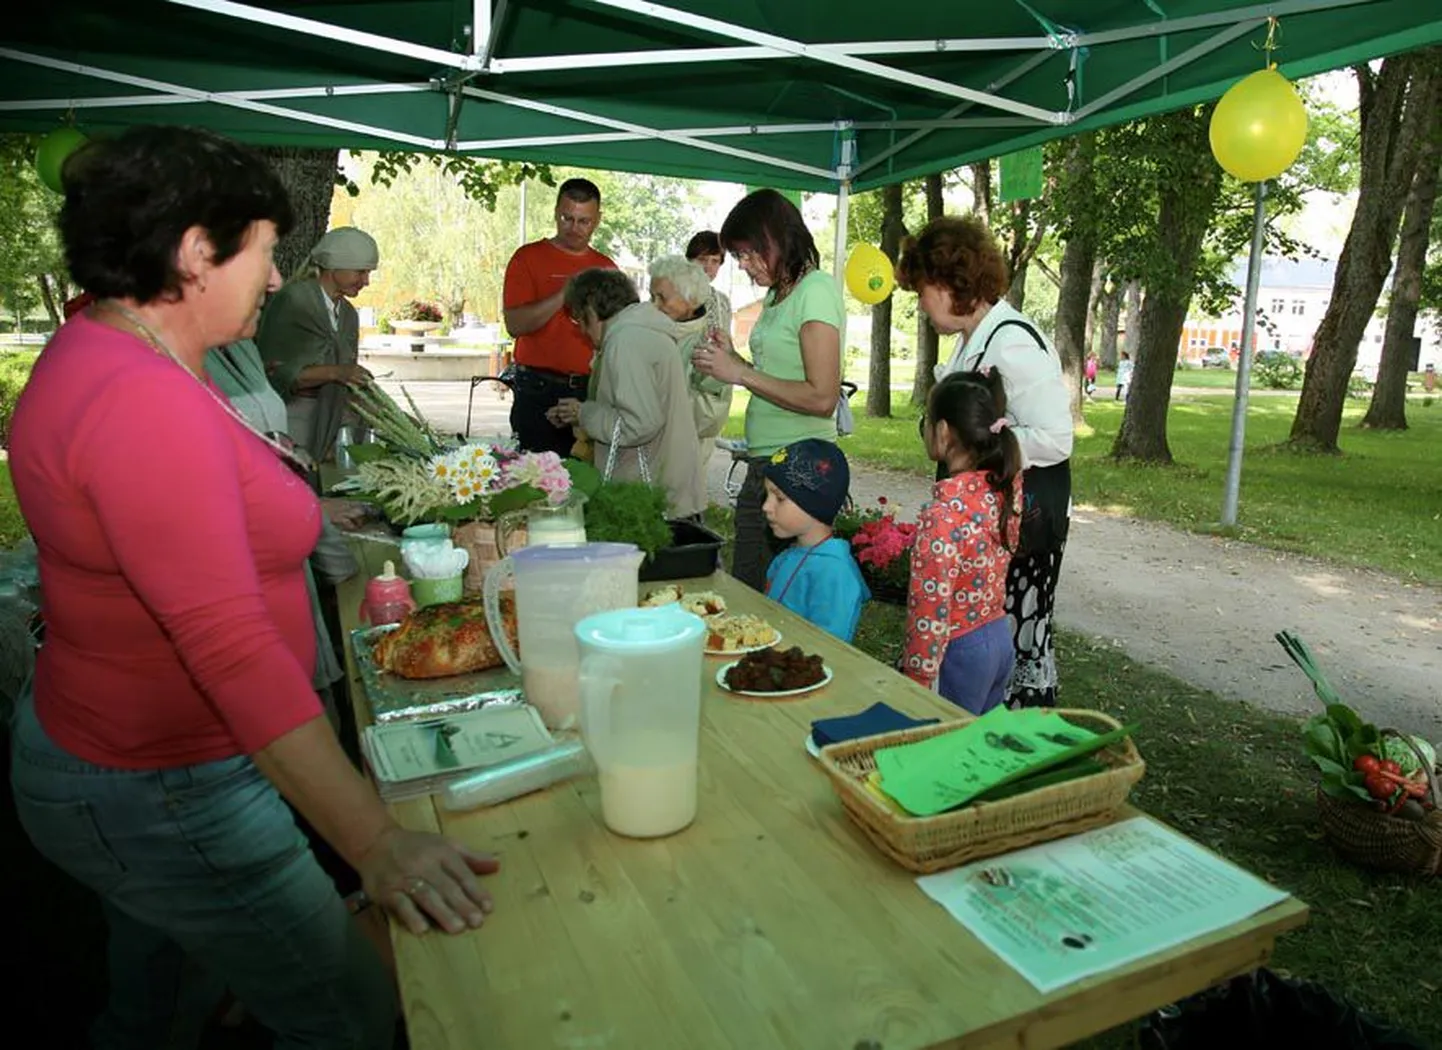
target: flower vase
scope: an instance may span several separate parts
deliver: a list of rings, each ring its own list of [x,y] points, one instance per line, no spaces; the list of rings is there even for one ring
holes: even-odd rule
[[[486,522],[473,522],[456,527],[453,537],[453,544],[470,552],[469,562],[463,577],[463,594],[468,597],[478,596],[482,593],[485,575],[490,568],[502,559],[497,544],[497,536],[495,524]]]

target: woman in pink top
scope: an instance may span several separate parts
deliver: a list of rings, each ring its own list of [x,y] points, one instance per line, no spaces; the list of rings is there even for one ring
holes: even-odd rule
[[[389,1047],[396,1001],[385,970],[317,863],[283,799],[290,802],[360,874],[365,891],[419,933],[432,922],[452,933],[480,925],[491,905],[475,874],[495,871],[495,862],[445,838],[402,829],[344,755],[311,687],[314,639],[302,566],[321,528],[317,500],[277,444],[250,428],[203,377],[207,349],[253,335],[264,296],[280,284],[271,253],[292,219],[284,189],[262,159],[222,137],[196,129],[142,128],[88,146],[67,164],[60,227],[71,273],[98,301],[63,325],[43,352],[14,415],[9,462],[22,511],[38,546],[46,630],[30,696],[21,699],[13,742],[12,785],[21,822],[41,853],[102,896],[111,925],[111,997],[94,1030],[97,1046],[147,1048],[174,1044],[184,955],[228,986],[277,1037],[276,1047]]]

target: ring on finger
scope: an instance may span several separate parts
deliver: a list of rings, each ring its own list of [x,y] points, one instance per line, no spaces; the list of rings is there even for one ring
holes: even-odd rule
[[[424,879],[418,877],[411,880],[407,887],[402,891],[408,896],[414,896],[426,889],[428,884]]]

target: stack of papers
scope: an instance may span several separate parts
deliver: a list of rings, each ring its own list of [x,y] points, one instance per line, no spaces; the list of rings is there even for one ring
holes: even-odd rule
[[[1100,735],[1072,723],[1053,711],[1042,709],[1010,710],[1000,706],[964,727],[919,741],[876,751],[877,772],[873,786],[911,816],[930,816],[976,801],[991,801],[1048,784],[1100,772],[1105,768],[1087,756],[1132,733],[1133,726]]]
[[[361,736],[362,749],[382,800],[397,801],[433,793],[445,788],[451,782],[485,768],[550,747],[554,742],[535,708],[529,705],[491,707],[422,721],[371,725]]]

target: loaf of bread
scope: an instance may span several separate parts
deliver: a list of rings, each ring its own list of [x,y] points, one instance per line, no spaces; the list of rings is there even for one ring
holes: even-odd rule
[[[428,606],[411,612],[394,630],[381,636],[373,648],[374,659],[381,669],[408,679],[432,679],[501,667],[504,662],[490,632],[482,601],[473,600]],[[514,593],[506,593],[501,596],[500,608],[504,629],[514,649],[518,643]]]

